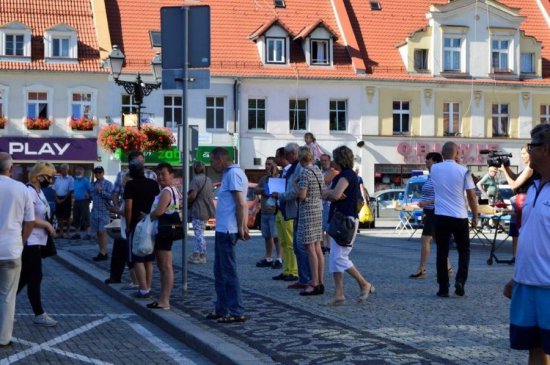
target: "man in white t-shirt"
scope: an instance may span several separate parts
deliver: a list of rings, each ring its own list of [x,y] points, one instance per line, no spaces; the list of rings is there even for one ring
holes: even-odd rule
[[[34,209],[31,197],[25,185],[12,179],[10,174],[13,163],[11,156],[4,152],[0,152],[0,232],[3,232],[0,236],[0,347],[10,346],[12,337],[16,297],[21,269],[21,256],[24,242],[28,239],[34,225]]]
[[[511,348],[519,350],[529,350],[529,364],[550,364],[550,206],[550,124],[538,124],[531,132],[531,143],[527,144],[527,148],[530,158],[529,166],[538,174],[527,193],[523,207],[521,225],[513,279],[505,286],[504,295],[512,299],[510,311],[510,342]]]
[[[455,280],[455,294],[462,297],[465,293],[464,288],[468,275],[470,255],[470,246],[468,212],[464,196],[465,192],[472,214],[472,226],[477,226],[478,209],[474,183],[470,172],[465,166],[459,165],[456,161],[458,154],[458,146],[453,142],[448,142],[443,145],[441,152],[445,162],[433,165],[430,176],[433,182],[435,197],[435,239],[437,247],[437,278],[439,286],[438,297],[449,297],[449,277],[447,264],[451,235],[454,236],[459,257],[458,264],[458,269]]]

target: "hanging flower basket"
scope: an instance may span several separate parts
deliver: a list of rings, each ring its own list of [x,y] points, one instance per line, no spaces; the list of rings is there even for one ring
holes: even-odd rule
[[[98,137],[98,143],[101,148],[109,152],[114,153],[119,148],[124,151],[142,150],[146,137],[142,132],[135,128],[131,127],[123,127],[116,125],[107,125],[100,130]]]
[[[144,151],[153,151],[166,150],[170,149],[175,142],[174,136],[171,130],[167,128],[162,127],[158,127],[144,126],[141,131],[146,137],[143,147]]]
[[[93,129],[96,124],[94,120],[90,118],[86,118],[82,117],[83,118],[71,118],[70,123],[69,121],[70,126],[73,130],[88,131],[93,130]]]
[[[4,129],[7,123],[7,118],[3,117],[5,116],[0,116],[0,129]]]
[[[35,118],[27,117],[24,123],[28,130],[48,130],[49,128],[53,123],[52,121],[46,118],[42,118],[42,117]]]

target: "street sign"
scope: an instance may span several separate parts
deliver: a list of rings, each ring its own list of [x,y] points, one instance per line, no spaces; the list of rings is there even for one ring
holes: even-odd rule
[[[196,153],[195,158],[196,156],[196,160],[201,161],[205,164],[208,165],[211,163],[210,156],[211,151],[220,146],[199,146]],[[227,150],[230,156],[231,160],[235,161],[234,160],[234,148],[231,146],[222,146],[223,148]]]
[[[210,89],[210,71],[207,69],[188,69],[188,81],[187,85],[188,89]],[[162,69],[162,86],[163,90],[183,90],[183,69]]]
[[[206,68],[210,66],[211,57],[210,48],[210,6],[191,6],[187,7],[179,6],[174,7],[161,7],[161,34],[162,56],[162,65],[163,69],[183,69],[185,61],[185,49],[186,29],[189,29],[187,50],[188,48],[188,56],[189,68]],[[186,27],[185,15],[186,7],[188,10],[188,27]],[[166,81],[163,76],[163,83]]]

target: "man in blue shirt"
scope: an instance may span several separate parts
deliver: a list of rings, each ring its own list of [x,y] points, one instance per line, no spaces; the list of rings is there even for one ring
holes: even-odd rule
[[[85,240],[91,240],[90,231],[90,207],[89,209],[90,201],[90,192],[92,187],[89,179],[84,174],[84,167],[79,166],[75,168],[74,185],[73,221],[73,225],[75,228],[75,233],[70,239],[80,239],[82,235]],[[79,229],[82,234],[79,234]]]
[[[215,310],[205,318],[216,320],[220,323],[246,322],[247,318],[244,314],[244,309],[241,296],[241,291],[236,264],[234,247],[238,239],[245,240],[250,239],[247,223],[248,217],[248,208],[246,197],[248,186],[248,180],[242,169],[232,161],[227,150],[218,146],[210,154],[212,168],[217,172],[223,172],[221,184],[218,190],[218,200],[216,211],[215,251],[214,268],[216,297]]]
[[[72,176],[68,175],[69,168],[69,164],[62,164],[59,168],[60,175],[56,177],[53,186],[55,193],[56,211],[56,215],[59,228],[59,238],[68,238],[69,228],[70,230],[69,223],[72,205],[72,196],[74,188],[74,180]],[[65,234],[65,227],[67,228],[67,232]]]

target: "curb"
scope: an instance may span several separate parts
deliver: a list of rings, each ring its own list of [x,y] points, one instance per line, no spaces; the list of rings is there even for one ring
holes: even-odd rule
[[[118,287],[123,284],[116,284],[108,285],[104,283],[102,278],[107,276],[105,272],[65,251],[59,249],[57,255],[53,257],[55,261],[77,274],[119,302],[130,308],[143,318],[149,321],[210,360],[217,364],[246,365],[265,363],[265,359],[260,359],[244,349],[249,346],[238,346],[229,342],[197,324],[193,318],[180,311],[176,314],[172,311],[153,311],[142,305],[129,296],[119,291]]]

